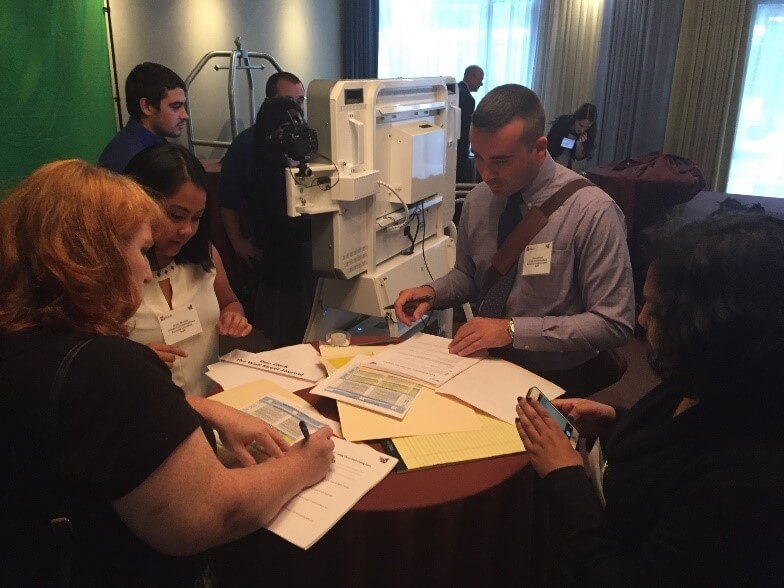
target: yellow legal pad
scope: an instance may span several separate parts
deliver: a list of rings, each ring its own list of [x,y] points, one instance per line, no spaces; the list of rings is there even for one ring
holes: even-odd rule
[[[398,453],[404,462],[407,469],[411,470],[516,453],[526,451],[514,425],[501,421],[484,413],[476,411],[482,423],[479,430],[444,433],[398,438],[392,440]]]

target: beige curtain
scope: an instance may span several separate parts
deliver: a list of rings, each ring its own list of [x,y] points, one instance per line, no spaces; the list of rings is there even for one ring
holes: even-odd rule
[[[739,106],[753,0],[685,0],[665,138],[665,152],[691,158],[700,166],[706,179],[708,188],[721,191],[725,189]]]
[[[533,88],[543,103],[548,123],[560,114],[571,113],[582,103],[591,101],[596,75],[596,62],[601,30],[603,0],[543,0],[542,4],[533,83]]]

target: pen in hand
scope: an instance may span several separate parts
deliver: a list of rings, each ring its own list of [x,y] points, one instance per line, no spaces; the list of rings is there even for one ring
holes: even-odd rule
[[[299,426],[302,433],[304,437],[304,441],[306,441],[309,439],[310,435],[307,425],[304,420],[300,420],[299,422]]]
[[[417,306],[422,303],[427,302],[433,302],[433,296],[423,296],[406,301],[403,306],[403,310],[408,314],[414,311]],[[386,310],[394,309],[395,305],[391,304],[383,308]]]

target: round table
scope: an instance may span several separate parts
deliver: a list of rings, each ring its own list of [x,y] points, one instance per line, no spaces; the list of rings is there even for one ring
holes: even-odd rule
[[[542,542],[536,539],[546,536],[546,512],[536,476],[525,453],[400,473],[392,472],[366,495],[321,539],[306,552],[265,530],[215,550],[214,564],[221,586],[255,586],[264,584],[302,587],[315,583],[325,586],[404,586],[535,585],[541,577]],[[304,391],[296,392],[327,418],[338,419],[336,401]],[[379,451],[380,444],[370,442]]]

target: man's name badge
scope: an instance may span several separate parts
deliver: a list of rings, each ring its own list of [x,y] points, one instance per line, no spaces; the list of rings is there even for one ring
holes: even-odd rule
[[[532,244],[526,246],[523,254],[522,276],[537,275],[549,275],[551,270],[552,250],[552,242],[546,243]]]
[[[202,327],[196,310],[192,304],[186,307],[170,311],[157,316],[162,332],[165,343],[169,345],[173,345],[198,334],[202,333]]]

